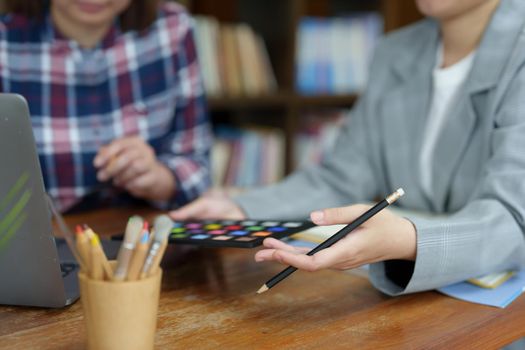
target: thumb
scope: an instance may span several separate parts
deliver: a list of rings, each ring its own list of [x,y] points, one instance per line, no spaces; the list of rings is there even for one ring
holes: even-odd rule
[[[347,224],[354,220],[368,210],[371,207],[367,205],[358,204],[345,207],[330,208],[312,212],[310,215],[311,219],[316,225],[322,225]]]

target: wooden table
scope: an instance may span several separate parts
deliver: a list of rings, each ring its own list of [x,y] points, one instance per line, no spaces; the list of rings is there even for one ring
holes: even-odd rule
[[[375,290],[363,276],[331,271],[312,273],[298,272],[267,293],[257,296],[255,291],[270,277],[283,267],[270,263],[255,263],[253,259],[254,250],[232,249],[190,249],[182,246],[171,247],[163,263],[164,271],[155,346],[160,349],[257,349],[377,349],[381,348],[418,349],[442,348],[451,349],[485,349],[498,348],[525,335],[525,297],[520,297],[504,310],[459,301],[433,292],[390,298]],[[86,343],[81,303],[77,302],[72,306],[58,310],[0,306],[0,349],[84,349]],[[113,234],[122,231],[128,217],[134,212],[151,218],[155,214],[151,209],[113,209],[67,217],[68,224],[88,223],[100,233]]]

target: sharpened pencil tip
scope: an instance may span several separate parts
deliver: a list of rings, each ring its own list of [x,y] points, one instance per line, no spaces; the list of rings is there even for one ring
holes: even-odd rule
[[[266,285],[265,283],[257,292],[257,294],[261,294],[269,290],[269,289]]]

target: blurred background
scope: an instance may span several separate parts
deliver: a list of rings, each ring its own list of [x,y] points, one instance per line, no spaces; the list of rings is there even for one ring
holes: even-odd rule
[[[383,34],[419,20],[420,16],[413,0],[190,0],[181,2],[195,16],[195,38],[211,117],[214,126],[216,138],[212,154],[214,186],[245,188],[273,183],[292,171],[321,161],[333,145],[341,120],[348,112],[366,84],[369,63],[377,40]]]
[[[195,38],[209,110],[215,133],[212,161],[214,186],[245,188],[273,183],[292,171],[321,161],[330,150],[335,140],[340,123],[366,85],[368,68],[375,45],[381,35],[421,19],[413,0],[179,0],[193,14],[195,21]],[[0,0],[0,12],[4,1]]]

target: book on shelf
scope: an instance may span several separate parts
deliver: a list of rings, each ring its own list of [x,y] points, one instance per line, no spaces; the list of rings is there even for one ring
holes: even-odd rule
[[[383,31],[383,24],[381,16],[376,13],[359,13],[342,17],[329,18],[305,17],[301,19],[298,28],[297,39],[296,70],[296,87],[299,92],[305,94],[343,94],[356,93],[362,90],[366,84],[368,68],[376,42]]]
[[[194,17],[195,37],[195,43],[204,85],[206,92],[211,95],[218,95],[222,89],[222,80],[219,70],[222,64],[222,57],[219,57],[219,48],[218,44],[219,36],[219,25],[218,21],[211,17],[207,18],[196,16]]]
[[[284,176],[284,136],[281,130],[274,128],[253,127],[239,128],[221,125],[216,128],[215,139],[211,154],[212,174],[213,183],[215,187],[236,187],[245,188],[265,185],[277,182]]]
[[[222,25],[220,28],[220,45],[222,61],[218,61],[222,66],[222,70],[218,71],[223,73],[222,79],[223,79],[225,90],[228,95],[238,96],[242,94],[243,90],[242,74],[240,74],[240,53],[237,47],[236,32],[236,28],[232,25]]]
[[[255,32],[249,25],[244,23],[234,24],[221,24],[215,18],[206,16],[194,16],[195,28],[195,41],[205,89],[207,95],[214,97],[233,96],[254,96],[271,93],[277,90],[277,83],[263,38]]]
[[[299,129],[295,137],[295,143],[294,156],[296,169],[301,169],[313,164],[319,164],[330,153],[333,148],[340,130],[341,126],[348,111],[343,109],[334,109],[308,113],[301,116]]]

